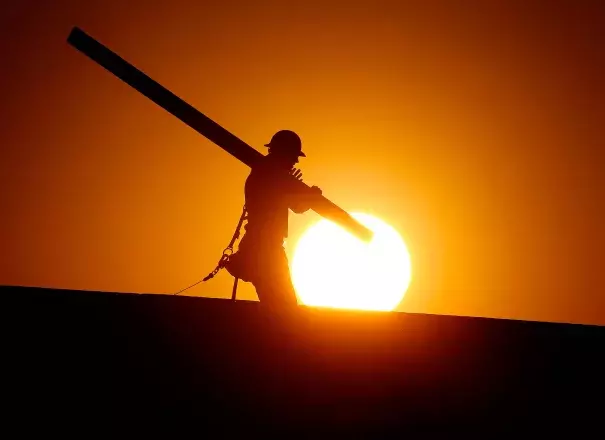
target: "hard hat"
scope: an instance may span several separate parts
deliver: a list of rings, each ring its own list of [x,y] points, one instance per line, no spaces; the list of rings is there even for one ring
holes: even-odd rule
[[[300,138],[297,134],[292,131],[288,130],[281,130],[274,134],[269,143],[264,145],[267,147],[277,148],[283,151],[287,150],[293,153],[297,153],[299,157],[307,157],[302,151],[302,143]]]

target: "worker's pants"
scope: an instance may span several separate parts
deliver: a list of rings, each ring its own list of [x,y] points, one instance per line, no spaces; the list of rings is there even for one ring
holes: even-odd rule
[[[240,243],[237,253],[232,256],[232,263],[226,267],[232,275],[241,279],[252,283],[255,287],[260,302],[264,305],[274,308],[292,307],[297,305],[297,297],[291,279],[288,259],[282,243],[262,243],[257,240],[244,236]]]

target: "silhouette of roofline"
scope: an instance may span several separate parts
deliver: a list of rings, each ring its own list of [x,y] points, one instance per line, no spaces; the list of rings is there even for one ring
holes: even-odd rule
[[[560,434],[562,430],[597,429],[601,420],[599,403],[605,390],[605,328],[597,326],[419,314],[351,311],[303,307],[278,317],[258,302],[159,295],[5,286],[0,288],[3,314],[0,345],[3,355],[2,390],[10,406],[3,415],[20,429],[40,427],[44,432],[87,429],[122,435],[129,431],[138,436],[163,432],[172,435],[178,430],[203,434],[266,436],[275,432],[323,437],[329,435],[378,436],[393,431],[397,436],[412,431],[487,432],[540,430]],[[23,417],[37,424],[18,423]]]

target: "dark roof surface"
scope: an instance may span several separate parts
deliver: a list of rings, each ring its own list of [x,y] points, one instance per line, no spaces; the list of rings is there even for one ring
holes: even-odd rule
[[[598,428],[605,388],[605,327],[404,313],[356,312],[300,307],[296,312],[277,317],[257,302],[235,302],[219,299],[75,291],[20,287],[2,287],[2,383],[5,418],[18,424],[20,433],[40,429],[45,433],[73,431],[86,437],[95,432],[137,435],[163,433],[175,436],[179,430],[215,438],[236,435],[265,436],[269,431],[321,438],[325,436],[388,434],[399,437],[411,429],[430,430],[533,431],[543,433],[570,430],[576,434]]]

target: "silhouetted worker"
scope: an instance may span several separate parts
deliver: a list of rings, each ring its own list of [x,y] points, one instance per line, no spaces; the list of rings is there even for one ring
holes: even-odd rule
[[[288,223],[289,209],[298,214],[309,210],[309,198],[322,193],[318,187],[313,187],[311,192],[299,192],[291,176],[298,180],[302,180],[302,173],[293,167],[301,157],[307,157],[302,151],[302,144],[298,134],[288,130],[281,130],[276,133],[267,145],[269,153],[254,166],[245,183],[245,203],[247,214],[247,223],[245,227],[245,234],[239,245],[237,253],[232,256],[232,261],[226,266],[231,274],[254,285],[261,303],[271,306],[295,306],[297,301],[290,274],[288,261],[284,247],[284,241],[288,236]]]

